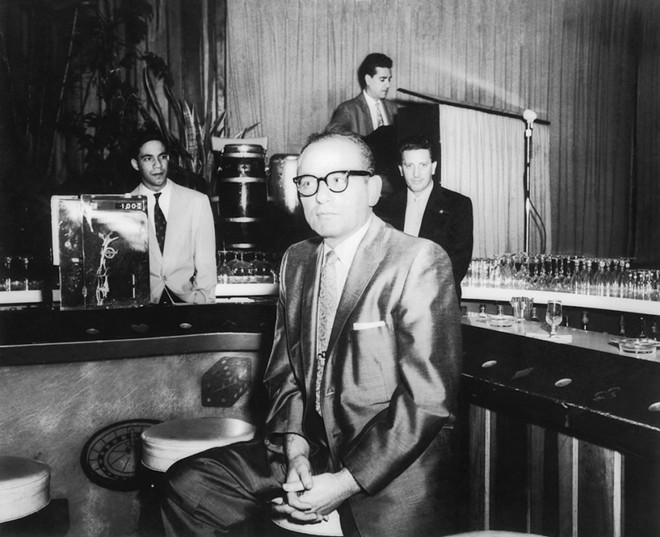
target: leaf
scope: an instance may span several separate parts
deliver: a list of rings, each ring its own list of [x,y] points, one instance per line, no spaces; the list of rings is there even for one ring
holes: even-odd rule
[[[239,138],[244,138],[247,133],[256,127],[261,123],[259,122],[256,123],[242,130],[236,137]]]
[[[161,132],[167,137],[169,143],[169,131],[167,128],[167,124],[162,110],[158,102],[155,90],[153,86],[153,83],[146,67],[143,70],[143,82],[147,95],[148,103],[155,112]]]
[[[181,108],[183,112],[184,128],[185,137],[183,139],[186,150],[190,156],[190,160],[187,167],[190,171],[196,171],[199,157],[199,149],[197,141],[197,135],[195,125],[195,118],[188,104],[185,100],[181,100]]]

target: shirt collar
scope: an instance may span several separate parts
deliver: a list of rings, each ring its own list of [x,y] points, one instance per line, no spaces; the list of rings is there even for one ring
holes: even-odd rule
[[[366,100],[369,105],[377,106],[376,105],[376,103],[380,101],[373,98],[368,94],[366,90],[363,90],[363,93]]]
[[[336,247],[335,246],[334,250],[339,260],[345,267],[349,267],[354,257],[360,242],[366,234],[373,217],[373,215],[370,215],[366,223],[360,228]],[[331,249],[324,240],[324,257]]]
[[[413,192],[409,189],[407,189],[407,198],[409,201],[420,202],[427,202],[434,187],[434,183],[432,179],[424,190],[418,193]]]
[[[158,192],[153,191],[147,187],[141,182],[138,188],[138,194],[152,197],[158,193],[164,194],[161,198],[168,196],[172,189],[171,182],[168,177],[165,183],[164,187]]]

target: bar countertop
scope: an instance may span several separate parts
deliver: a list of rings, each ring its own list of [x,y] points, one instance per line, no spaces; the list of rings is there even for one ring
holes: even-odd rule
[[[655,458],[660,457],[660,362],[655,355],[643,359],[621,353],[607,334],[596,334],[560,327],[559,337],[551,341],[540,322],[526,322],[506,328],[493,328],[483,319],[472,316],[463,320],[464,352],[463,393],[471,403],[497,410],[503,410],[527,421],[582,437],[616,450]]]
[[[273,298],[257,301],[229,302],[206,305],[152,306],[139,308],[59,311],[47,308],[32,308],[0,311],[0,366],[90,361],[221,350],[259,350],[263,345],[263,336],[272,334],[275,310]]]

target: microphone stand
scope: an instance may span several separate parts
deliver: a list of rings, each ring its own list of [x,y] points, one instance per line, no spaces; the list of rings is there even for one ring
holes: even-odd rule
[[[531,215],[531,207],[530,186],[532,146],[532,141],[533,121],[526,121],[525,138],[525,149],[524,147],[525,161],[523,179],[524,209],[524,225],[523,232],[524,252],[530,252],[530,237]]]

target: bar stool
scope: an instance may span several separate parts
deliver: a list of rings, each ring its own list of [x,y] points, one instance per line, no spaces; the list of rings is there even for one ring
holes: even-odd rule
[[[158,424],[144,430],[141,435],[142,439],[142,463],[146,468],[158,472],[164,472],[175,462],[186,457],[209,449],[252,439],[256,430],[255,426],[245,421],[234,418],[212,417],[190,418],[178,419]]]
[[[158,424],[144,430],[141,435],[142,441],[142,465],[155,472],[164,473],[175,462],[183,458],[212,448],[252,439],[255,433],[255,426],[245,421],[233,418],[203,417],[201,418],[178,419]],[[311,535],[342,537],[338,513],[335,511],[329,515],[329,520],[315,524],[300,524],[284,519],[273,519],[274,523],[284,530]]]
[[[0,456],[0,523],[16,520],[38,512],[50,502],[50,467],[43,463],[30,459],[13,456]]]

